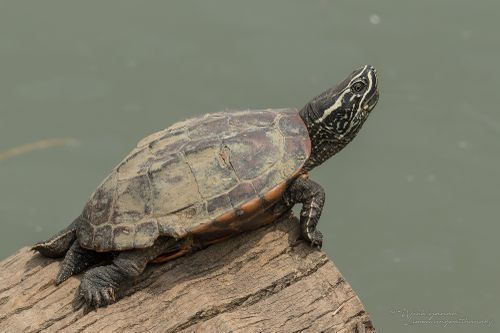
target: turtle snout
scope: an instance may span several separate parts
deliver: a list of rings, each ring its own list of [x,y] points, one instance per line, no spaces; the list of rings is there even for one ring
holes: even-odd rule
[[[376,91],[375,92],[367,102],[365,108],[368,112],[369,111],[373,110],[377,103],[378,103],[379,97],[379,93],[380,92]]]

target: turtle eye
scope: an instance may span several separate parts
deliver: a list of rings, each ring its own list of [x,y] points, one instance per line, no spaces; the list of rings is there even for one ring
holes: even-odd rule
[[[365,87],[366,86],[364,82],[360,81],[356,82],[351,86],[351,88],[355,93],[360,93]]]

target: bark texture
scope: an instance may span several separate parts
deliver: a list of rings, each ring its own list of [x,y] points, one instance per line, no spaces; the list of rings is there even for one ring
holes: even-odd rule
[[[303,241],[299,240],[299,227],[296,219],[292,217],[250,233],[246,233],[198,252],[161,265],[150,265],[144,275],[123,291],[118,302],[106,308],[91,310],[85,308],[75,309],[75,297],[81,276],[73,277],[59,286],[54,286],[54,279],[59,269],[60,261],[44,258],[25,247],[0,263],[0,332],[226,332],[353,332],[358,333],[375,332],[370,319],[359,299],[334,265],[323,252],[313,249]]]

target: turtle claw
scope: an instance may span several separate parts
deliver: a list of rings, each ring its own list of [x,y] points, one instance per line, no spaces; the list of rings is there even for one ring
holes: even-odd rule
[[[102,292],[102,295],[104,300],[106,304],[107,305],[111,304],[115,302],[115,296],[114,289],[110,288],[108,288]]]
[[[96,309],[102,304],[103,305],[104,305],[102,301],[101,295],[100,291],[95,291],[93,295],[93,302],[92,302]]]
[[[106,281],[105,274],[101,275],[96,271],[101,267],[98,267],[89,271],[85,273],[80,285],[80,298],[83,298],[87,305],[96,309],[100,307],[106,306],[111,304],[116,301],[115,292],[115,288],[111,282]]]
[[[80,298],[81,298],[83,302],[96,309],[100,307],[104,307],[111,304],[115,302],[115,294],[113,288],[108,288],[104,289],[98,289],[90,291],[80,294]]]
[[[92,303],[92,293],[89,291],[85,291],[87,292],[81,292],[80,294],[87,305],[91,305]]]
[[[85,308],[86,303],[85,299],[79,290],[78,290],[75,296],[75,298],[73,302],[73,309],[76,311],[82,309],[80,308]]]
[[[321,250],[323,241],[323,237],[322,233],[318,230],[315,230],[312,234],[310,240],[311,247]]]

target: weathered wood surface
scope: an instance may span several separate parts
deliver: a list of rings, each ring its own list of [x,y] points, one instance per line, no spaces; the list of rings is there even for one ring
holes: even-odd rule
[[[312,249],[302,241],[298,241],[298,224],[294,217],[250,233],[244,234],[196,253],[162,265],[151,265],[144,276],[127,289],[118,302],[108,307],[96,310],[74,309],[74,301],[79,283],[79,277],[72,277],[57,288],[53,282],[61,262],[41,257],[25,248],[0,263],[0,332],[225,332],[375,332],[370,319],[359,299],[334,265],[323,252]]]

